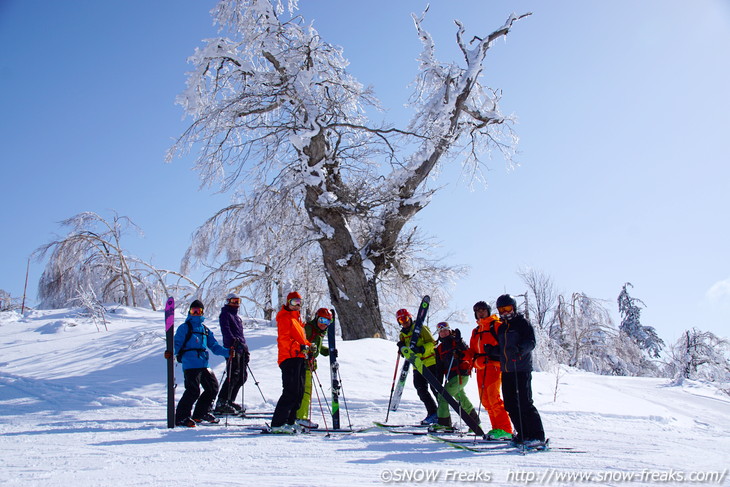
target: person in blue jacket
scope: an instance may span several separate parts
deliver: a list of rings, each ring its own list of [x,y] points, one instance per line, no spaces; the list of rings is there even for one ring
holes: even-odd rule
[[[214,373],[209,367],[209,360],[208,348],[218,356],[228,357],[231,352],[218,343],[212,331],[204,325],[204,306],[201,301],[196,300],[191,303],[187,319],[178,327],[174,337],[174,353],[182,364],[185,390],[178,404],[176,411],[176,426],[194,427],[197,423],[204,422],[216,423],[220,420],[209,412],[218,392],[219,385]],[[199,393],[202,384],[203,394]]]
[[[219,322],[223,339],[223,346],[227,349],[235,349],[235,355],[227,359],[226,368],[227,373],[219,392],[214,414],[235,414],[244,412],[242,406],[234,401],[247,379],[247,368],[250,356],[249,351],[244,335],[242,318],[238,315],[241,300],[238,295],[231,293],[226,298],[225,306],[220,311]]]

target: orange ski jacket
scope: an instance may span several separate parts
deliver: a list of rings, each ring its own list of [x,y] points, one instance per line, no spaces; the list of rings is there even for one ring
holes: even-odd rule
[[[495,314],[477,321],[478,325],[472,332],[469,349],[473,367],[477,369],[483,369],[489,361],[499,363],[500,360],[497,337],[497,333],[502,323],[496,314]]]
[[[284,306],[276,315],[278,335],[277,341],[278,349],[278,365],[290,358],[305,358],[305,354],[301,350],[303,345],[308,346],[312,344],[305,338],[304,325],[299,311],[289,311]]]

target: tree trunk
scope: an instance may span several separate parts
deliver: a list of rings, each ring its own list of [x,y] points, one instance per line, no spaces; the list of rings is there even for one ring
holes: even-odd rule
[[[316,204],[319,192],[317,187],[308,187],[304,205],[313,221],[319,219],[334,230],[332,234],[319,240],[322,253],[331,302],[336,310],[342,332],[343,340],[377,337],[385,338],[385,333],[381,320],[376,280],[376,275],[366,276],[366,268],[372,269],[373,265],[363,265],[360,251],[353,240],[345,216],[335,209],[322,207]]]

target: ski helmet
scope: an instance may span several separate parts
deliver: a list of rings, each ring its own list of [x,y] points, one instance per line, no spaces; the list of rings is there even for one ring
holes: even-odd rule
[[[412,319],[412,315],[405,309],[401,309],[396,312],[396,317],[398,322],[403,326],[404,326],[409,323]]]
[[[326,308],[319,308],[316,314],[318,318],[325,318],[331,321],[332,319],[332,314],[330,310]]]
[[[507,306],[513,306],[516,310],[517,306],[517,303],[515,299],[515,298],[508,294],[503,294],[497,298],[496,304],[497,308]]]
[[[486,310],[489,315],[493,314],[492,313],[490,305],[484,301],[480,301],[476,303],[475,303],[473,307],[474,314],[476,319],[478,319],[477,312],[479,310]]]
[[[496,302],[496,305],[501,317],[508,319],[512,319],[517,311],[517,303],[514,297],[508,294],[504,294],[499,297]],[[508,306],[512,308],[512,310],[507,312],[503,312],[503,308]]]
[[[201,301],[196,299],[191,304],[189,310],[189,315],[196,316],[202,316],[204,312],[204,305]]]

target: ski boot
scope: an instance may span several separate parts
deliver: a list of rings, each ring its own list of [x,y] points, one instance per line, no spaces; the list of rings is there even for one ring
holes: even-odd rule
[[[488,440],[508,441],[512,439],[512,434],[509,433],[501,429],[493,429],[488,432],[486,436]]]
[[[421,421],[421,425],[431,425],[437,423],[438,419],[437,413],[434,413],[429,415]]]

